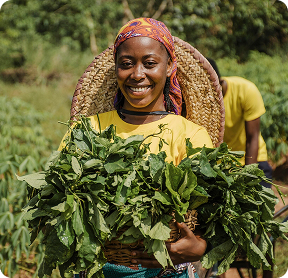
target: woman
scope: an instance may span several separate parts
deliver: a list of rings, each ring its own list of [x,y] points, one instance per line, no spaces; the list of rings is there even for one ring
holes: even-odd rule
[[[164,144],[163,149],[167,154],[167,161],[172,161],[177,165],[185,157],[186,151],[185,138],[190,138],[193,147],[214,147],[205,128],[195,124],[181,116],[182,102],[181,90],[176,77],[177,66],[172,35],[163,23],[149,18],[140,18],[131,21],[121,28],[115,40],[114,47],[114,56],[117,81],[119,88],[115,97],[114,104],[115,110],[99,114],[101,127],[102,130],[113,123],[116,127],[116,134],[124,138],[137,134],[145,136],[159,131],[158,124],[167,124],[167,129],[160,135],[168,144]],[[177,223],[182,236],[176,243],[167,244],[167,248],[174,264],[179,271],[168,277],[189,277],[186,263],[198,261],[206,250],[206,242],[197,231],[191,232],[185,223]],[[131,265],[140,265],[137,269],[107,263],[103,269],[105,277],[152,277],[159,276],[161,266],[155,258],[142,251],[132,250],[132,256]],[[151,143],[149,151],[156,154],[159,150],[159,138],[149,137],[145,143]],[[97,116],[90,116],[91,122],[95,129],[99,130]],[[165,277],[165,273],[161,273],[161,277]]]

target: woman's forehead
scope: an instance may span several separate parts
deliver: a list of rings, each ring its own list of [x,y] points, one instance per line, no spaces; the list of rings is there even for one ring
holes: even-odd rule
[[[166,55],[164,54],[168,52],[167,51],[164,45],[160,42],[148,37],[132,37],[134,38],[130,38],[125,41],[118,47],[117,51],[118,55],[129,55],[129,53],[139,54],[142,53],[147,53],[159,55]]]

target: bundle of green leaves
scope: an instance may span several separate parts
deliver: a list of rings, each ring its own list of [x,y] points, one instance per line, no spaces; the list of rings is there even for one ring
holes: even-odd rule
[[[28,183],[31,196],[29,203],[24,208],[24,218],[28,221],[31,232],[31,243],[35,240],[40,231],[44,230],[45,255],[40,268],[39,277],[50,274],[58,265],[62,278],[67,273],[77,273],[87,269],[87,277],[103,277],[102,268],[106,262],[104,252],[105,242],[117,237],[117,232],[124,226],[126,230],[118,239],[125,244],[142,240],[147,252],[153,254],[163,267],[173,266],[164,242],[170,238],[169,222],[173,214],[177,222],[182,222],[188,209],[197,209],[201,229],[205,232],[204,236],[213,247],[202,259],[203,266],[208,268],[218,261],[222,261],[219,268],[219,273],[227,270],[237,254],[239,248],[245,251],[251,263],[256,267],[270,268],[265,256],[267,252],[273,259],[272,248],[268,233],[275,238],[280,236],[287,239],[283,233],[288,232],[288,227],[272,220],[274,208],[277,199],[272,190],[263,188],[259,183],[264,177],[264,173],[258,169],[257,165],[241,166],[238,160],[239,154],[228,151],[226,143],[217,148],[193,148],[188,138],[186,141],[187,157],[177,166],[165,161],[166,155],[162,150],[157,154],[148,154],[149,144],[145,144],[143,136],[133,136],[123,139],[117,136],[113,124],[105,130],[98,132],[93,129],[89,119],[81,116],[65,138],[66,147],[52,154],[44,171],[17,178]],[[256,246],[253,242],[255,235],[260,235],[260,245]],[[159,125],[159,133],[149,136],[157,136],[167,127]],[[167,142],[160,139],[159,149]]]

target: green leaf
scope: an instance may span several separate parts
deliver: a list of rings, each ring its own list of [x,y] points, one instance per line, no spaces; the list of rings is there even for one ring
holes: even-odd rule
[[[128,187],[124,186],[124,184],[122,181],[121,184],[118,185],[115,197],[115,200],[116,204],[121,205],[121,204],[125,204],[127,199],[128,192],[132,190]]]
[[[163,240],[168,240],[170,237],[170,233],[171,229],[161,222],[159,222],[154,225],[149,233],[149,236],[154,239]]]
[[[46,171],[53,165],[57,162],[61,154],[61,152],[59,151],[53,151],[49,158],[48,159],[45,165],[45,171]]]
[[[57,264],[61,264],[65,262],[70,259],[73,254],[75,247],[73,246],[66,247],[60,240],[57,234],[57,233],[56,229],[52,229],[47,237],[45,247],[46,245],[45,252],[45,256],[43,262],[44,274],[48,275],[52,275],[51,274],[50,270],[56,268]]]
[[[66,201],[63,202],[58,204],[58,205],[51,207],[52,210],[55,210],[61,212],[65,212],[66,210]]]
[[[105,221],[109,227],[113,227],[119,215],[119,213],[116,209],[115,211],[111,213],[108,217],[105,218]]]
[[[149,235],[151,228],[151,216],[147,216],[149,217],[142,219],[140,224],[141,228],[140,230],[141,230],[143,235],[145,236]]]
[[[262,264],[263,268],[263,269],[270,270],[271,270],[271,267],[266,258],[261,251],[255,244],[252,240],[251,237],[246,243],[244,247],[249,261],[255,268],[260,268]]]
[[[65,221],[65,220],[60,223],[60,224],[56,226],[57,235],[62,244],[63,244],[67,247],[70,248],[71,245],[74,241],[74,237],[75,237],[71,221]]]
[[[200,156],[200,172],[204,175],[208,177],[216,177],[217,175],[218,174],[214,171],[209,162],[205,151],[205,148],[202,148]]]
[[[141,238],[142,234],[141,233],[137,227],[131,226],[118,238],[121,243],[125,244],[132,243],[136,241]]]
[[[124,170],[127,171],[128,162],[124,162],[124,158],[119,157],[118,155],[113,155],[115,156],[110,156],[108,160],[105,162],[104,167],[107,172],[107,173],[111,174],[115,172]]]
[[[85,270],[85,266],[90,263],[93,263],[97,257],[97,256],[101,251],[101,245],[90,225],[88,224],[87,220],[87,216],[83,215],[83,220],[84,234],[82,244],[78,252],[78,256],[79,258],[83,263],[82,270]]]
[[[133,224],[136,228],[137,227],[140,226],[141,222],[140,218],[138,214],[132,214]]]
[[[161,152],[156,155],[154,154],[150,154],[148,158],[150,170],[150,174],[153,180],[153,181],[158,182],[161,177],[163,170],[165,166],[165,162],[166,154],[163,152]]]
[[[186,172],[185,173],[184,180],[178,191],[178,192],[183,199],[188,200],[191,198],[191,193],[193,192],[197,185],[197,178],[195,174],[193,173],[191,169],[190,169]]]
[[[271,220],[273,219],[274,211],[270,211],[272,210],[264,203],[262,206],[262,217],[260,217],[264,220]]]
[[[229,176],[227,176],[220,168],[219,170],[219,166],[214,166],[213,169],[217,172],[218,176],[222,178],[228,185],[229,186],[231,186],[234,180],[233,177]]]
[[[165,268],[169,265],[173,266],[173,264],[168,253],[166,246],[164,241],[160,240],[154,240],[153,243],[152,248],[153,254],[154,256],[161,265],[164,269]]]
[[[27,182],[28,184],[34,188],[39,189],[45,185],[47,184],[45,180],[46,173],[44,172],[36,172],[38,173],[28,174],[30,175],[20,176],[16,175],[18,180]]]
[[[189,201],[190,203],[190,209],[195,209],[201,205],[202,205],[208,202],[208,198],[210,197],[204,189],[199,186],[197,186],[194,188],[196,189],[191,192],[191,196]],[[203,212],[204,214],[204,211]]]
[[[79,176],[81,176],[82,172],[82,170],[77,158],[74,156],[72,156],[72,167],[74,172]]]
[[[184,174],[184,172],[179,168],[170,163],[168,165],[168,162],[165,169],[166,185],[169,191],[175,195],[179,188],[179,185],[181,181]],[[177,194],[179,197],[178,193]]]
[[[273,259],[274,258],[273,245],[270,238],[269,237],[267,233],[263,230],[260,236],[260,238],[258,246],[262,253],[264,254],[268,253],[270,257],[271,258]]]
[[[197,153],[202,149],[200,148],[196,148],[194,149],[190,140],[190,138],[187,138],[185,139],[186,143],[186,151],[187,157],[188,157]]]
[[[76,209],[73,213],[72,218],[72,222],[73,228],[75,232],[75,233],[78,237],[82,235],[84,232],[84,226],[82,218],[80,212],[80,204],[78,204],[76,205]]]
[[[238,249],[238,245],[236,243],[231,249],[225,256],[218,267],[218,270],[217,275],[221,275],[222,274],[228,270],[235,259],[236,253]]]
[[[74,195],[70,195],[72,194],[68,195],[67,194],[66,203],[67,205],[72,208],[74,203]]]
[[[87,160],[83,165],[83,169],[86,169],[95,168],[93,167],[98,168],[103,165],[103,164],[102,160],[93,158],[94,159]]]
[[[134,136],[130,136],[126,139],[125,140],[123,144],[123,145],[127,147],[128,146],[132,144],[135,145],[135,144],[138,145],[143,141],[144,137],[141,135],[132,135]]]
[[[87,194],[87,197],[89,209],[89,221],[92,225],[97,233],[97,231],[102,231],[103,233],[110,234],[110,230],[107,225],[103,216],[97,206],[94,202],[92,198]]]
[[[164,193],[160,191],[155,191],[154,196],[152,198],[157,200],[161,202],[163,204],[168,205],[172,205],[172,201],[168,194]]]
[[[228,254],[232,251],[230,250],[234,250],[235,246],[231,240],[229,238],[227,241],[215,247],[210,251],[204,255],[201,259],[202,266],[207,269],[211,268],[215,263],[221,260]]]
[[[127,176],[124,182],[124,186],[129,187],[131,186],[131,182],[135,180],[136,175],[136,171],[135,170],[133,171],[127,175]]]
[[[40,208],[34,208],[36,209],[31,209],[28,211],[24,213],[23,214],[23,220],[27,220],[27,221],[35,219],[35,218],[47,216],[47,211],[43,210],[38,209]]]

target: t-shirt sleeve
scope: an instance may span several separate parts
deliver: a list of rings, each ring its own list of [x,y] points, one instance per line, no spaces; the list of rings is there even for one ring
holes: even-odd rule
[[[254,120],[258,118],[266,112],[263,100],[260,92],[256,86],[256,85],[251,82],[249,82],[244,93],[243,106],[243,116],[245,121],[250,121]]]
[[[68,135],[69,137],[71,133],[71,129],[73,129],[76,124],[77,123],[73,123],[70,130],[70,127],[64,135],[59,145],[58,150],[59,151],[61,151],[66,145],[65,140]]]
[[[66,145],[65,141],[66,137],[70,135],[71,133],[71,129],[75,127],[76,123],[73,123],[70,130],[69,128],[69,130],[67,130],[67,131],[64,135],[59,145],[58,150],[59,151],[61,151]],[[94,129],[98,131],[99,129],[98,120],[96,123],[95,117],[97,116],[90,116],[91,124]]]
[[[63,137],[59,145],[58,150],[59,151],[60,151],[66,146],[65,141],[66,137],[71,134],[71,130],[68,130]]]
[[[193,148],[202,147],[205,145],[205,146],[209,148],[213,148],[213,144],[211,139],[206,129],[204,128],[199,128],[192,138],[190,138],[190,140],[192,144]]]

